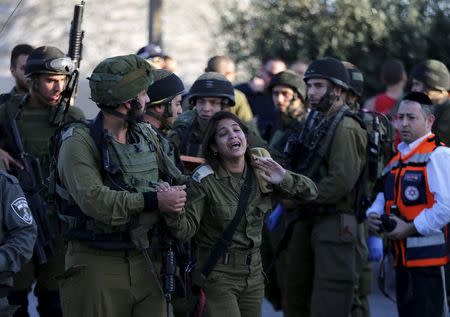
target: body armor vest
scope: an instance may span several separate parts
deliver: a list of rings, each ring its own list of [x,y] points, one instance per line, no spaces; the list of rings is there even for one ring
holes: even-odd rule
[[[129,143],[123,144],[116,142],[102,127],[102,114],[100,113],[94,121],[89,124],[90,134],[98,148],[102,162],[102,174],[105,185],[115,190],[134,192],[142,192],[154,190],[158,181],[159,173],[156,148],[147,137],[139,124],[129,129]],[[63,224],[63,234],[66,239],[84,241],[94,248],[113,250],[134,249],[135,247],[131,241],[128,232],[128,226],[111,226],[100,222],[84,214],[64,189],[59,186],[58,193],[61,198],[60,214]]]

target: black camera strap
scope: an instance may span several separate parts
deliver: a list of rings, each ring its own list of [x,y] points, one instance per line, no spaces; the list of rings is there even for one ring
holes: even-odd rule
[[[224,253],[227,248],[232,244],[232,238],[245,212],[247,205],[248,200],[252,189],[253,172],[251,167],[247,166],[246,176],[240,193],[237,210],[234,217],[228,226],[223,233],[221,238],[218,242],[214,247],[206,262],[201,271],[204,278],[208,277],[212,270]]]

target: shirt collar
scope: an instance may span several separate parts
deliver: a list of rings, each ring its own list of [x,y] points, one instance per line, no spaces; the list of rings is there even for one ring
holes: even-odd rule
[[[417,139],[411,143],[409,144],[402,142],[397,146],[397,149],[401,154],[403,156],[407,155],[410,152],[415,148],[426,138],[433,133],[430,132],[425,135]]]

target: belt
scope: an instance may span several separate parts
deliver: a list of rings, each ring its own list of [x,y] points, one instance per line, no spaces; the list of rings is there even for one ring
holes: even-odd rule
[[[222,265],[245,266],[249,266],[256,263],[259,263],[261,260],[260,249],[253,249],[251,250],[242,251],[234,250],[228,250],[224,252],[222,256],[217,263]],[[208,248],[197,248],[197,255],[201,262],[205,261],[209,256],[212,250]]]

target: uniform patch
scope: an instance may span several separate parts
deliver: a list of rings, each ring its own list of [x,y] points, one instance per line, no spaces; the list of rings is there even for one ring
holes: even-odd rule
[[[416,201],[419,197],[419,191],[417,187],[415,186],[407,186],[404,191],[405,197],[410,201]]]
[[[192,179],[199,183],[200,183],[203,178],[211,174],[214,174],[214,172],[212,168],[208,165],[203,165],[197,168],[192,176]]]
[[[73,136],[74,128],[75,127],[71,127],[69,128],[65,131],[64,132],[61,137],[62,142],[63,141],[72,136]]]
[[[11,203],[11,207],[19,218],[23,220],[24,222],[28,224],[32,224],[33,220],[31,213],[31,211],[25,198],[24,197],[20,197],[15,200]]]

